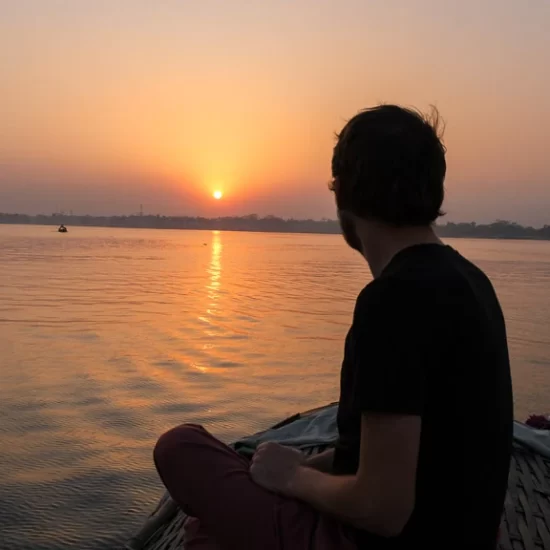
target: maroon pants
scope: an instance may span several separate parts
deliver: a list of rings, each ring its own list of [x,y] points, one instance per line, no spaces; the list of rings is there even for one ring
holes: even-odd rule
[[[169,493],[189,517],[185,527],[185,550],[357,550],[345,526],[331,518],[320,513],[305,503],[276,495],[257,485],[249,476],[249,461],[215,438],[199,425],[186,424],[170,430],[159,439],[154,451],[155,463],[160,476]]]

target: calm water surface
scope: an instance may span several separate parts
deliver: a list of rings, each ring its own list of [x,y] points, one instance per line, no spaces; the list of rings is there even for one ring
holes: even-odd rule
[[[370,277],[365,264],[336,236],[71,228],[64,236],[51,227],[0,226],[0,547],[12,550],[95,549],[117,548],[134,533],[163,492],[152,465],[152,448],[159,433],[186,420],[202,423],[226,442],[264,427],[286,415],[337,399],[339,370],[345,333],[350,323],[355,297]],[[492,279],[503,304],[508,325],[518,420],[533,412],[550,412],[550,242],[449,240],[450,244],[479,264]]]

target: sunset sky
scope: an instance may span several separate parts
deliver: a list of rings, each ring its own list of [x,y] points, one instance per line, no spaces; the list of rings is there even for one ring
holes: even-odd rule
[[[483,222],[503,218],[536,225],[550,224],[550,2],[546,0],[393,0],[146,0],[0,0],[0,212],[50,213],[61,210],[95,214],[131,213],[143,206],[145,213],[206,215],[211,216],[253,213],[312,218],[335,217],[333,200],[326,188],[335,133],[357,110],[383,101],[425,108],[435,103],[447,124],[445,141],[448,148],[447,219]],[[211,198],[216,189],[225,193],[221,201]]]

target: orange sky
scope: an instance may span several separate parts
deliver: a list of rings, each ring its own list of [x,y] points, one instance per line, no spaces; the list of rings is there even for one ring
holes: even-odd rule
[[[488,221],[501,217],[538,225],[550,222],[550,101],[550,3],[543,0],[492,0],[459,2],[359,0],[217,0],[152,2],[133,0],[0,0],[0,164],[0,211],[45,212],[60,210],[97,214],[136,212],[141,202],[148,213],[220,215],[251,213],[320,218],[334,216],[334,206],[325,185],[329,178],[333,133],[358,110],[381,101],[426,107],[436,103],[447,123],[449,219]],[[220,202],[210,198],[215,187],[226,193]]]

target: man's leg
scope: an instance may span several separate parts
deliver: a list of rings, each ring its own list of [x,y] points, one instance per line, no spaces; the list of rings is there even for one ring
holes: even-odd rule
[[[190,516],[188,516],[184,524],[183,550],[223,550],[214,540],[202,525],[198,519]]]
[[[200,520],[201,528],[206,530],[213,538],[225,548],[262,548],[276,550],[275,521],[275,513],[278,497],[262,489],[251,480],[248,470],[248,461],[211,435],[200,426],[188,424],[172,429],[159,439],[154,452],[155,463],[160,476],[169,493],[187,514]]]
[[[206,531],[223,550],[260,549],[264,550],[299,549],[345,549],[354,547],[339,524],[323,516],[304,503],[281,497],[265,490],[252,481],[249,472],[249,462],[198,425],[183,425],[167,432],[159,439],[154,452],[155,463],[161,479],[172,497],[188,515],[200,519],[200,533]]]

